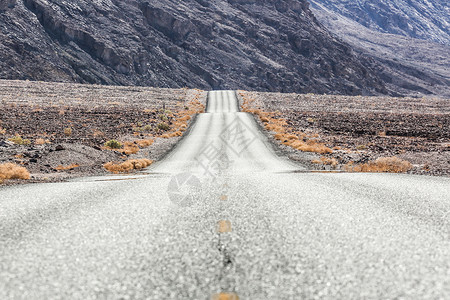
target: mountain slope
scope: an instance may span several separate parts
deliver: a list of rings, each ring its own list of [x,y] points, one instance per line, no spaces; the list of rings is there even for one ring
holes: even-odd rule
[[[5,0],[0,5],[0,78],[129,85],[143,85],[163,87],[195,87],[207,89],[248,89],[270,91],[354,94],[369,94],[390,93],[378,76],[379,68],[370,61],[354,53],[349,46],[330,35],[316,20],[309,9],[307,0],[218,0],[214,1],[198,0],[177,1],[173,0],[150,1],[138,0],[79,0],[75,1],[59,0]]]
[[[310,0],[314,5],[322,5],[328,9],[349,18],[370,29],[385,33],[390,33],[437,42],[446,45],[450,45],[450,2],[447,0]]]
[[[439,44],[430,40],[423,40],[401,35],[384,33],[361,25],[358,20],[365,18],[358,13],[349,17],[341,14],[341,10],[328,3],[322,5],[322,0],[311,0],[313,13],[322,24],[341,39],[351,45],[353,49],[372,58],[384,67],[380,75],[388,86],[404,94],[419,96],[431,94],[450,97],[450,45]],[[343,5],[348,3],[344,0],[336,1]],[[355,5],[348,4],[351,8]],[[379,11],[380,15],[384,13]]]

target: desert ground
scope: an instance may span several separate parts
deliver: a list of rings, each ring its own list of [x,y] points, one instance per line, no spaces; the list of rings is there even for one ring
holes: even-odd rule
[[[406,172],[415,174],[438,175],[448,176],[450,172],[450,100],[439,98],[409,98],[320,95],[308,94],[291,94],[246,92],[240,91],[241,104],[245,99],[251,112],[256,112],[261,116],[267,115],[276,120],[282,121],[288,133],[296,134],[303,140],[325,145],[330,151],[316,151],[321,153],[296,151],[278,139],[272,139],[291,158],[318,170],[349,170],[348,166],[366,164],[381,158],[395,157],[411,163],[411,168]],[[263,126],[268,123],[260,122]]]
[[[159,160],[172,149],[198,113],[204,110],[207,99],[207,92],[193,89],[167,89],[136,87],[126,87],[0,80],[0,164],[12,164],[26,169],[30,174],[27,181],[19,180],[4,180],[3,184],[60,181],[75,177],[135,171]],[[238,95],[243,110],[255,113],[255,117],[280,155],[285,155],[313,170],[342,171],[356,171],[355,167],[373,162],[380,158],[397,158],[411,166],[401,171],[416,174],[446,176],[450,175],[450,109],[449,100],[436,98],[406,98],[285,94],[248,92],[240,91]],[[292,147],[277,135],[277,124],[271,127],[262,116],[268,116],[274,123],[283,125],[283,133],[299,137],[297,143],[308,147]]]
[[[130,160],[147,159],[151,161],[159,160],[174,146],[197,112],[201,111],[206,99],[206,93],[200,90],[102,86],[74,84],[0,80],[0,164],[13,163],[26,168],[30,174],[30,179],[26,182],[58,181],[81,176],[109,174],[104,165],[109,162],[120,163]],[[122,147],[115,149],[104,146],[110,140],[120,141]],[[8,180],[5,184],[14,184],[22,181]]]

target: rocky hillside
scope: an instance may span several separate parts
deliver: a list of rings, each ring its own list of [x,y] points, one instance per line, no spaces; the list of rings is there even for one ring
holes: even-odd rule
[[[315,5],[322,5],[328,9],[356,21],[360,24],[370,29],[385,33],[390,33],[415,38],[433,41],[446,45],[450,45],[450,2],[447,0],[349,0],[310,0]]]
[[[126,85],[139,85],[163,87],[194,87],[206,89],[244,89],[272,91],[354,94],[385,94],[390,92],[379,78],[380,69],[373,62],[354,53],[350,47],[333,36],[315,20],[306,0],[157,0],[75,0],[1,0],[0,5],[0,78]]]
[[[313,2],[312,11],[319,21],[334,34],[352,46],[354,50],[370,57],[383,66],[382,77],[388,87],[396,90],[403,94],[418,96],[431,94],[450,97],[450,45],[442,44],[428,40],[424,40],[398,34],[384,33],[377,30],[372,26],[366,27],[360,24],[361,20],[373,18],[378,20],[387,16],[383,10],[384,6],[379,3],[379,9],[375,12],[378,14],[361,11],[349,13],[352,8],[361,7],[356,4],[365,1],[358,1],[350,3],[344,0],[334,1],[310,0]],[[433,26],[429,25],[430,34],[423,37],[433,38]],[[386,28],[396,28],[395,24],[385,21]],[[388,18],[392,20],[402,18],[402,14]],[[401,1],[389,1],[390,5],[404,3]],[[418,1],[409,5],[413,8],[422,2]],[[431,18],[422,24],[433,23],[433,19]],[[435,1],[429,1],[430,7]],[[411,19],[418,18],[417,13]],[[401,26],[401,21],[396,25]],[[446,36],[442,33],[441,38]],[[426,16],[425,11],[421,13]],[[410,21],[413,27],[414,22]]]

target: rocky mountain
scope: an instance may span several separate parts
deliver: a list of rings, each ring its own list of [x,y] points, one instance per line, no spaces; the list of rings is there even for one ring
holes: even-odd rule
[[[411,13],[411,17],[406,16],[399,10],[384,11],[385,7],[402,7],[405,11],[409,11],[405,7],[407,1],[411,8],[422,7],[426,4],[434,11],[440,2],[435,0],[427,1],[416,1],[412,4],[408,1],[396,0],[383,2],[377,0],[373,1],[319,0],[311,0],[313,13],[322,24],[340,39],[351,45],[353,49],[363,55],[369,56],[383,66],[381,76],[388,87],[396,90],[403,94],[419,96],[433,94],[450,98],[450,44],[445,43],[446,35],[443,31],[441,35],[434,35],[433,32],[439,32],[439,28],[446,28],[442,24],[446,24],[448,34],[448,24],[443,17],[439,18],[439,13],[427,20],[423,16],[421,26],[428,29],[424,31],[416,30],[416,34],[428,40],[414,38],[408,35],[406,31],[399,31],[403,26],[403,22],[396,22],[392,20],[409,19],[407,28],[420,27],[416,21],[422,16],[429,15],[425,9],[420,13]],[[363,10],[364,7],[373,7],[374,3],[378,5],[376,10]],[[383,30],[377,25],[372,23],[379,19],[378,23],[384,25]],[[384,29],[403,34],[394,34],[382,32]],[[434,42],[436,36],[442,43]],[[433,27],[434,22],[442,25]],[[434,20],[440,19],[441,23]],[[365,23],[368,27],[361,25]],[[447,5],[442,2],[443,6]]]
[[[446,45],[450,45],[450,1],[446,0],[310,0],[314,6],[321,5],[334,12],[353,20],[366,27],[377,31],[437,42]]]
[[[380,78],[382,68],[371,60],[355,52],[346,44],[330,34],[314,17],[306,0],[73,0],[1,0],[0,5],[0,78],[126,85],[140,85],[162,87],[196,87],[206,89],[245,89],[267,91],[302,92],[350,94],[392,94]]]

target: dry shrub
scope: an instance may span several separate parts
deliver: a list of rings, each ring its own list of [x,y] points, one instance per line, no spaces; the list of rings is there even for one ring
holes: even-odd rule
[[[154,141],[150,139],[144,139],[140,140],[136,140],[135,143],[141,148],[146,148],[152,145]]]
[[[179,136],[182,136],[182,132],[180,131],[175,131],[177,132],[166,133],[168,134],[164,134],[160,137],[165,138],[171,138]]]
[[[190,120],[191,118],[191,116],[187,115],[182,116],[184,117],[177,118],[177,121],[182,122],[186,122]]]
[[[293,134],[288,134],[278,133],[273,137],[278,140],[282,142],[286,142],[296,140],[300,139],[299,138],[298,136]]]
[[[310,140],[306,142],[298,138],[300,137],[293,134],[293,129],[290,128],[286,120],[281,118],[276,118],[272,117],[279,114],[275,113],[269,112],[264,112],[260,109],[251,107],[254,105],[255,99],[249,97],[246,93],[241,91],[240,94],[243,99],[243,103],[241,107],[242,111],[257,115],[264,124],[266,130],[270,131],[275,133],[274,138],[286,145],[298,150],[306,152],[313,152],[323,154],[331,153],[334,151],[322,143],[315,140]],[[309,138],[318,137],[319,134],[309,135]],[[306,134],[300,133],[302,137],[306,137]]]
[[[112,139],[112,140],[107,141],[104,145],[106,148],[111,149],[119,149],[123,147],[123,144],[116,140]]]
[[[333,150],[318,141],[312,140],[305,142],[299,139],[296,135],[290,134],[277,134],[276,133],[275,138],[280,141],[284,144],[298,150],[306,152],[312,152],[322,154],[326,154],[331,153],[334,151]]]
[[[46,141],[44,140],[45,139],[39,138],[35,140],[35,145],[42,145],[46,144]]]
[[[183,132],[187,129],[188,123],[194,115],[205,112],[205,107],[200,101],[201,91],[199,90],[195,96],[185,105],[184,110],[180,110],[178,113],[174,114],[175,119],[172,123],[172,126],[166,129],[172,131],[161,135],[162,138],[170,138],[174,137],[181,136]],[[164,130],[164,128],[157,128]]]
[[[7,139],[10,141],[18,145],[30,145],[31,143],[31,141],[27,139],[23,139],[20,135],[16,135],[15,137]]]
[[[115,151],[117,151],[127,155],[135,154],[139,152],[140,149],[139,149],[138,145],[133,142],[124,142],[123,145],[123,149],[119,149]]]
[[[30,174],[28,171],[25,167],[21,167],[15,164],[11,163],[3,163],[5,164],[0,164],[0,183],[3,183],[4,180],[11,179],[21,179],[26,180],[30,179]]]
[[[152,145],[154,141],[150,139],[140,139],[142,140],[131,141],[133,142],[129,141],[122,143],[121,143],[115,140],[108,141],[105,145],[104,149],[109,150],[113,150],[121,153],[127,155],[135,154],[138,153],[141,148],[146,148]]]
[[[70,137],[72,134],[72,128],[65,128],[64,131],[64,135],[68,137]]]
[[[267,123],[265,126],[265,128],[269,131],[275,132],[278,133],[285,133],[286,130],[287,129],[282,126],[278,124],[271,123]]]
[[[170,130],[170,125],[169,125],[166,123],[162,122],[158,124],[157,127],[159,130],[166,131]]]
[[[137,170],[145,168],[149,166],[154,162],[148,159],[138,159],[136,160],[128,160],[124,162],[120,163],[109,162],[105,164],[104,163],[104,168],[110,172],[117,174],[120,173],[128,173],[134,170]]]
[[[72,164],[68,166],[63,166],[61,165],[54,168],[55,170],[60,171],[70,170],[74,169],[78,167],[80,167],[80,165],[76,164]]]
[[[334,168],[338,165],[338,161],[334,158],[321,157],[320,160],[313,160],[312,163],[317,164],[329,165],[333,167]]]
[[[322,154],[328,154],[333,152],[333,150],[325,145],[316,141],[309,141],[297,147],[297,149],[306,152],[312,152]]]
[[[413,165],[409,162],[396,157],[382,157],[373,161],[363,164],[353,165],[353,163],[350,163],[345,166],[345,170],[351,172],[376,172],[397,173],[401,173],[406,172],[412,169]]]

